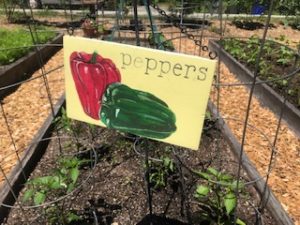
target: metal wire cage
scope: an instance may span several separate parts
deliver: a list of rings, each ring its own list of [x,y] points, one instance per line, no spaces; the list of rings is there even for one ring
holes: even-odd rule
[[[222,172],[227,171],[235,178],[237,188],[241,184],[246,185],[256,198],[251,200],[244,198],[239,191],[235,189],[236,203],[250,205],[248,213],[253,215],[250,223],[264,224],[264,214],[271,215],[276,223],[287,225],[299,220],[299,214],[293,209],[286,212],[277,199],[281,189],[275,189],[276,181],[283,179],[278,170],[286,170],[277,162],[283,160],[284,151],[283,146],[292,148],[290,156],[296,157],[295,148],[299,148],[299,107],[290,106],[289,100],[291,83],[299,81],[299,47],[291,46],[294,52],[290,60],[292,69],[287,72],[283,69],[283,76],[262,80],[260,79],[262,58],[266,55],[272,14],[274,10],[274,1],[270,1],[266,15],[260,18],[263,25],[257,44],[257,50],[251,70],[252,78],[237,78],[241,72],[233,68],[221,43],[229,39],[246,40],[248,35],[231,35],[228,30],[233,29],[229,15],[224,13],[224,1],[212,2],[204,2],[198,5],[186,5],[182,0],[173,12],[147,0],[143,2],[143,11],[135,0],[129,6],[123,1],[115,1],[115,11],[104,10],[104,5],[97,1],[90,5],[90,12],[87,12],[86,2],[81,4],[82,9],[75,9],[71,2],[63,1],[60,21],[50,21],[54,18],[50,10],[46,8],[36,11],[31,7],[5,0],[4,7],[8,21],[25,22],[32,39],[32,45],[40,70],[32,77],[0,87],[0,91],[17,87],[11,95],[18,92],[22,95],[23,85],[27,83],[27,91],[43,100],[36,102],[25,101],[25,104],[35,104],[38,109],[30,117],[15,123],[23,118],[13,114],[11,108],[22,110],[22,105],[17,105],[20,97],[1,96],[1,142],[0,175],[2,184],[1,211],[0,221],[6,224],[13,224],[8,217],[9,211],[18,210],[13,213],[22,217],[22,224],[44,223],[49,222],[46,209],[58,202],[67,205],[69,209],[75,210],[71,203],[79,196],[78,192],[92,192],[95,188],[94,169],[97,169],[97,153],[93,146],[106,141],[101,138],[102,130],[82,141],[86,137],[78,137],[76,133],[72,133],[71,145],[83,148],[81,142],[91,144],[93,150],[89,152],[89,162],[92,168],[89,172],[83,173],[81,183],[75,190],[44,203],[31,206],[26,205],[19,196],[25,195],[22,189],[42,155],[50,140],[57,142],[58,150],[53,156],[64,155],[68,152],[64,138],[60,138],[62,131],[51,122],[59,116],[64,101],[63,92],[63,78],[57,78],[63,67],[55,62],[46,67],[41,48],[47,46],[62,47],[62,43],[52,44],[48,43],[40,44],[38,40],[38,25],[52,25],[51,30],[69,35],[82,36],[86,19],[96,21],[98,32],[92,38],[100,39],[167,51],[171,51],[203,57],[218,61],[208,107],[211,117],[205,126],[205,130],[216,129],[215,137],[210,139],[203,148],[213,149],[213,153],[198,161],[196,165],[204,170],[212,165]],[[149,214],[149,222],[155,224],[157,214],[168,216],[169,205],[160,207],[166,209],[156,213],[158,202],[151,181],[151,167],[155,162],[160,163],[165,161],[160,157],[162,153],[152,152],[149,146],[159,149],[167,154],[176,164],[180,189],[182,219],[188,224],[194,224],[193,215],[198,204],[192,199],[195,187],[193,183],[197,174],[196,170],[192,168],[187,159],[202,156],[203,150],[197,156],[186,149],[174,147],[166,148],[134,136],[124,138],[131,139],[133,151],[143,164],[147,207],[144,217]],[[264,85],[268,88],[279,82],[284,82],[283,94],[277,102],[268,99],[263,92]],[[206,8],[202,13],[195,13],[192,18],[185,15],[189,10]],[[237,224],[241,208],[235,207],[232,221]],[[26,135],[21,135],[30,126],[42,127],[37,134],[35,129]],[[53,17],[48,22],[41,19],[43,12]],[[265,104],[272,109],[266,110],[259,104],[259,100],[270,102]],[[100,224],[95,209],[91,214],[96,215],[93,224]],[[113,133],[115,142],[124,137]],[[70,122],[65,117],[64,124],[68,128]],[[19,18],[13,17],[16,7]],[[39,116],[42,122],[33,125]],[[85,126],[85,130],[91,131],[95,128]],[[227,145],[223,145],[222,139],[227,140]],[[225,155],[231,155],[230,159],[224,159]],[[55,86],[62,90],[56,93]],[[288,138],[289,143],[281,141]],[[76,154],[83,153],[81,148]],[[30,46],[22,46],[17,48],[27,48]],[[222,182],[216,182],[216,184],[222,186]],[[37,93],[32,89],[38,89]],[[284,205],[288,204],[285,200]]]

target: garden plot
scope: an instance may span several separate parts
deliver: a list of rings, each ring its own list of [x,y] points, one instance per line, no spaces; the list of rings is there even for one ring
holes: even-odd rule
[[[300,180],[291,172],[295,171],[299,171],[299,168],[290,166],[295,163],[288,160],[297,158],[299,141],[294,134],[290,132],[286,126],[282,126],[281,134],[277,144],[279,153],[276,159],[284,164],[277,163],[272,174],[273,179],[271,183],[272,189],[290,214],[298,221],[297,206],[297,190],[299,190],[299,184],[293,181]],[[239,122],[243,120],[242,116],[246,109],[241,104],[242,100],[247,100],[247,90],[238,86],[236,94],[234,91],[235,88],[225,88],[226,91],[221,91],[221,107],[220,107],[222,115],[232,117],[237,117]],[[266,170],[269,159],[270,158],[265,156],[270,153],[264,151],[269,151],[267,140],[254,132],[250,132],[247,141],[246,149],[247,153],[254,149],[257,151],[250,156],[260,171],[262,175],[266,174]],[[270,139],[275,131],[275,127],[273,130],[266,122],[272,123],[276,126],[276,118],[267,110],[262,109],[258,102],[256,100],[254,108],[255,111],[253,120],[250,121],[250,124],[263,129],[263,133],[267,134]],[[135,199],[135,194],[133,198],[130,193],[129,195],[124,194],[129,204],[124,206],[128,208],[133,205],[124,216],[119,217],[115,216],[119,207],[114,205],[116,201],[119,205],[124,200],[114,200],[116,197],[108,197],[109,201],[104,203],[100,199],[100,210],[105,213],[112,214],[116,221],[122,224],[122,221],[126,221],[126,218],[134,218],[136,214],[130,215],[136,208],[130,200]],[[198,54],[201,50],[195,48],[194,43],[181,39],[183,40],[175,40],[174,43],[181,44],[181,51],[190,54]],[[115,178],[106,180],[106,184],[98,180],[98,184],[105,186],[103,192],[107,193],[112,189],[107,184],[116,182],[115,186],[123,186],[117,181],[120,177],[119,173],[126,171],[126,168],[120,167],[120,170],[116,170],[117,175]],[[233,78],[234,76],[227,71],[225,66],[221,63],[221,77],[223,82],[232,82],[237,83],[238,81]],[[238,132],[241,132],[242,123],[228,120],[228,122],[232,129],[238,136]],[[145,203],[145,201],[142,201],[137,204],[144,205],[143,213],[138,215],[143,216],[147,213]],[[115,172],[114,168],[118,168],[118,164],[112,163],[113,167],[107,167]],[[131,184],[131,177],[128,177],[129,181],[121,180],[124,184]],[[141,179],[132,183],[139,184],[139,188],[143,185]],[[110,211],[109,212],[105,211],[104,206],[111,206]],[[286,183],[290,187],[295,188],[292,190],[287,190]],[[128,148],[132,150],[132,143],[123,144],[131,146]],[[120,189],[115,189],[113,193],[118,194]],[[25,131],[20,131],[17,135],[21,136]],[[91,194],[100,198],[101,198],[101,194]],[[122,156],[122,154],[126,157],[127,151],[119,155]],[[143,171],[139,171],[137,175],[142,175]],[[24,140],[31,140],[27,135]],[[132,172],[129,172],[124,175],[127,177]],[[142,196],[144,196],[138,199],[146,199],[145,195]],[[287,141],[292,144],[287,146],[286,142]],[[140,217],[136,217],[136,221],[139,221]],[[172,215],[176,218],[177,212]],[[288,164],[288,170],[284,167]],[[187,159],[196,158],[191,156]],[[116,150],[112,152],[118,152],[121,150]],[[211,99],[216,99],[213,95]],[[30,122],[28,126],[33,126]],[[261,153],[259,158],[257,153]],[[129,185],[132,189],[134,185]],[[14,224],[14,219],[10,221]],[[106,163],[110,164],[108,159]],[[133,172],[137,168],[133,166],[134,167]],[[136,193],[140,194],[138,189]],[[117,158],[118,154],[113,157]],[[137,162],[140,167],[141,163]],[[123,192],[127,193],[128,189]],[[286,171],[286,175],[282,173]],[[201,158],[201,155],[196,156]]]
[[[73,121],[70,128],[60,130],[62,148],[65,155],[73,155],[94,160],[94,151],[96,152],[98,160],[96,165],[89,169],[90,162],[79,168],[78,182],[73,192],[67,195],[61,188],[46,192],[46,199],[37,203],[42,204],[42,206],[29,209],[25,208],[34,204],[34,199],[24,201],[24,197],[30,187],[30,181],[20,196],[24,209],[13,209],[10,216],[5,224],[15,224],[29,222],[36,224],[43,224],[47,221],[61,219],[64,215],[66,219],[69,211],[85,220],[74,221],[70,224],[83,224],[88,221],[90,225],[95,219],[101,224],[109,224],[113,223],[122,224],[149,224],[146,189],[143,177],[145,170],[144,158],[145,148],[148,148],[150,156],[150,175],[151,179],[153,211],[155,215],[154,221],[160,221],[155,224],[189,224],[186,215],[193,221],[199,221],[199,208],[195,194],[196,185],[202,182],[196,175],[189,172],[190,169],[203,171],[209,167],[217,167],[221,164],[227,174],[234,174],[238,165],[232,156],[231,150],[217,129],[213,127],[205,132],[202,137],[202,143],[199,149],[195,151],[164,144],[153,141],[135,140],[133,136],[127,136],[105,128],[89,127],[88,125]],[[50,175],[60,159],[59,147],[57,138],[53,137],[46,153],[30,179],[32,181],[36,178]],[[238,210],[238,217],[249,224],[255,224],[255,212],[252,207],[257,203],[256,192],[250,184],[245,193],[241,193],[240,206]],[[266,212],[264,216],[264,224],[276,224]],[[185,194],[181,190],[181,176],[185,177]],[[242,172],[243,182],[249,181],[245,172]],[[58,127],[65,123],[66,119],[58,120]],[[80,154],[84,151],[91,149],[92,145],[94,150],[85,154]],[[162,163],[167,161],[169,166],[165,168]],[[163,179],[155,175],[163,173]],[[59,199],[59,201],[50,205],[48,203]],[[26,217],[22,216],[22,210],[26,211]],[[183,169],[183,174],[179,173],[179,168]],[[173,169],[167,173],[166,168]],[[181,162],[177,161],[178,156]]]

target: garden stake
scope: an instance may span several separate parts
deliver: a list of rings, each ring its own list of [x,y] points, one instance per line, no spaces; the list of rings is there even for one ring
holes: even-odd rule
[[[137,0],[133,0],[134,12],[134,17],[135,27],[136,43],[137,46],[140,46],[139,28],[138,14],[137,7]]]
[[[177,158],[176,162],[179,172],[180,176],[180,180],[181,198],[181,215],[186,217],[189,224],[192,224],[191,217],[191,215],[189,205],[186,201],[187,197],[186,193],[185,192],[186,188],[185,183],[182,167],[182,162],[179,158],[179,156],[175,154],[176,160]]]

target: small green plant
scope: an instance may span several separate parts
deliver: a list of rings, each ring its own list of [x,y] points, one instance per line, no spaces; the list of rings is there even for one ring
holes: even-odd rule
[[[80,148],[82,145],[79,140],[80,133],[84,132],[83,131],[83,127],[81,123],[78,123],[68,117],[65,108],[62,108],[61,111],[61,115],[55,118],[53,122],[58,130],[63,130],[72,135],[75,139],[77,148]]]
[[[243,183],[233,179],[233,177],[227,174],[220,172],[213,168],[208,168],[206,172],[197,172],[195,173],[205,181],[202,184],[198,185],[195,192],[195,197],[197,201],[200,208],[199,222],[211,225],[215,224],[220,225],[229,225],[234,224],[234,214],[237,204],[236,191],[242,191],[244,187]],[[239,217],[236,221],[236,224],[241,225],[246,225]]]
[[[54,197],[60,197],[65,195],[73,191],[76,187],[79,175],[80,174],[79,167],[86,160],[80,160],[76,157],[63,157],[58,160],[57,166],[48,176],[42,176],[34,178],[30,180],[26,183],[26,190],[23,197],[24,202],[30,202],[37,206],[42,204]],[[49,205],[44,208],[44,212],[48,222],[51,224],[66,224],[72,221],[80,219],[73,211],[64,211],[64,204],[59,204],[59,202],[55,202],[54,204]]]
[[[73,129],[72,120],[67,116],[67,112],[66,112],[65,108],[62,108],[61,111],[61,115],[55,118],[53,122],[54,123],[55,123],[58,129],[64,129],[66,131],[71,132]]]
[[[249,64],[254,64],[256,61],[258,55],[259,49],[260,40],[259,39],[257,36],[251,36],[248,40],[246,44],[246,48],[248,52],[246,62]]]
[[[239,40],[232,38],[228,38],[230,39],[224,39],[223,42],[224,49],[229,52],[232,56],[236,58],[240,58],[242,59],[246,58],[246,55],[242,48],[241,43]]]
[[[156,33],[154,36],[151,32],[151,34],[149,34],[148,40],[150,45],[158,45],[158,48],[161,49],[165,50],[174,51],[175,49],[175,48],[171,40],[167,40],[163,34],[161,33]]]
[[[159,159],[161,159],[161,161],[150,161],[150,183],[153,185],[154,189],[160,189],[166,187],[167,183],[167,179],[171,174],[175,172],[176,167],[174,161],[168,156],[163,156]]]
[[[289,47],[284,46],[280,46],[280,48],[278,52],[278,58],[276,62],[284,66],[289,65],[287,64],[291,63],[292,59],[293,59],[294,55],[293,51],[288,48]]]

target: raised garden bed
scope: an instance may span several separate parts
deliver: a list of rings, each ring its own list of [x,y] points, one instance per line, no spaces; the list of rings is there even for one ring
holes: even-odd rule
[[[23,202],[23,209],[18,208],[18,204],[11,212],[10,216],[5,224],[14,224],[18,222],[26,223],[22,210],[25,210],[28,219],[37,224],[44,224],[49,218],[44,216],[50,206],[49,202],[54,201],[59,198],[58,205],[63,207],[65,216],[71,211],[83,220],[67,224],[93,224],[96,218],[99,224],[110,224],[114,222],[121,224],[150,224],[147,206],[147,196],[145,192],[145,184],[143,179],[145,170],[144,161],[145,148],[148,148],[150,157],[150,171],[153,209],[154,215],[151,220],[159,224],[170,224],[174,225],[181,224],[199,224],[201,218],[199,212],[200,208],[195,197],[196,186],[203,181],[190,172],[190,168],[203,171],[210,167],[217,167],[219,160],[222,159],[223,171],[230,174],[235,174],[238,165],[235,161],[229,147],[224,138],[215,127],[211,127],[203,133],[202,143],[198,151],[194,151],[147,140],[136,141],[135,137],[122,134],[103,128],[90,128],[85,124],[79,122],[71,121],[71,126],[74,133],[68,129],[61,130],[60,136],[72,136],[71,140],[62,138],[60,143],[64,153],[68,152],[67,148],[75,149],[79,146],[83,151],[88,145],[93,145],[98,157],[97,165],[92,172],[87,168],[80,169],[79,185],[85,183],[72,194],[63,196],[58,195],[47,198],[44,205],[40,207],[31,207]],[[43,158],[34,172],[31,179],[47,175],[55,167],[59,153],[59,144],[54,137]],[[257,223],[256,213],[253,207],[256,197],[256,191],[249,185],[245,192],[252,197],[240,198],[238,212],[238,216],[248,224],[253,224]],[[157,173],[157,165],[162,165],[158,160],[165,162],[171,159],[174,169],[172,173],[165,173],[164,177],[165,186],[157,182],[162,180],[153,178],[153,174]],[[266,212],[263,216],[264,224],[275,225],[276,223]],[[218,140],[222,148],[220,153],[214,146]],[[93,177],[87,182],[83,182],[91,172]],[[22,191],[19,199],[21,203],[26,192]],[[249,181],[248,176],[243,176],[244,182]],[[65,120],[61,120],[63,125]]]
[[[29,53],[25,56],[12,63],[8,65],[0,66],[0,100],[8,94],[15,90],[16,86],[14,86],[11,88],[5,88],[6,86],[11,85],[24,80],[28,78],[34,71],[40,68],[42,63],[47,61],[50,58],[58,51],[62,48],[63,34],[58,34],[53,40],[49,42],[44,46],[38,47],[33,51]],[[39,60],[41,56],[41,61]]]
[[[81,216],[91,220],[96,218],[100,224],[111,224],[114,220],[120,224],[149,224],[149,217],[145,206],[146,202],[146,196],[144,193],[144,183],[142,178],[144,175],[143,165],[143,160],[135,156],[143,156],[143,151],[133,152],[133,144],[131,139],[115,132],[99,128],[95,128],[93,136],[87,131],[94,128],[77,123],[84,128],[80,136],[84,143],[91,143],[101,147],[98,168],[94,173],[93,179],[85,185],[83,189],[79,189],[79,194],[68,197],[68,201],[74,203],[71,209],[78,213]],[[234,175],[236,171],[236,163],[232,156],[227,144],[223,137],[219,140],[221,144],[221,153],[216,152],[215,142],[220,135],[218,129],[209,129],[203,136],[201,147],[198,152],[193,152],[189,150],[175,147],[173,148],[189,167],[196,168],[204,168],[209,165],[214,166],[218,166],[218,160],[221,159],[223,164],[228,165],[223,169]],[[165,215],[155,215],[152,220],[157,222],[157,224],[187,224],[186,217],[181,217],[182,210],[192,212],[192,218],[196,219],[197,213],[197,204],[193,203],[189,206],[183,206],[181,200],[181,192],[175,192],[170,185],[165,189],[159,190],[155,190],[153,194],[154,198],[154,212],[158,214],[164,211],[164,207],[168,209]],[[54,162],[58,153],[58,143],[51,143],[46,155],[34,173],[32,177],[48,174],[49,168],[53,168],[53,164],[49,164],[50,161]],[[255,211],[247,202],[242,204],[239,210],[239,216],[249,224],[255,224]],[[152,157],[160,157],[166,148],[174,146],[168,146],[152,141],[148,143],[150,148]],[[26,209],[26,215],[33,218],[37,224],[43,224],[46,220],[41,216],[44,208],[41,207],[36,209]],[[188,198],[193,199],[195,186],[193,186],[197,180],[186,171],[183,176],[186,178],[186,185],[189,192]],[[25,223],[22,212],[18,209],[13,211],[7,224]],[[264,216],[264,224],[275,224],[277,223]],[[249,187],[251,198],[255,198],[256,192]],[[71,143],[66,142],[62,142],[63,146]],[[245,177],[248,181],[254,179],[251,177],[250,179]],[[73,144],[76,144],[76,140],[73,140]],[[183,209],[191,207],[188,210]]]
[[[295,52],[290,53],[291,49],[288,49],[280,44],[278,49],[283,51],[287,50],[287,55],[280,58],[272,58],[272,56],[264,55],[268,58],[259,64],[261,65],[260,72],[255,89],[255,95],[260,99],[263,104],[271,110],[279,117],[283,106],[284,98],[281,94],[285,95],[288,100],[284,109],[283,118],[294,131],[300,136],[300,127],[297,125],[300,124],[300,113],[298,99],[298,91],[300,79],[297,75],[290,78],[290,83],[285,76],[297,68],[297,65],[293,65]],[[237,54],[241,54],[244,56],[233,56],[230,54],[216,41],[211,40],[209,45],[212,50],[217,52],[222,61],[226,64],[229,69],[233,73],[243,82],[251,84],[254,76],[252,70],[253,72],[254,65],[249,63],[255,63],[256,55],[258,51],[253,51],[251,55],[250,50],[241,50],[237,47],[238,43],[230,50],[234,54],[235,50]],[[289,88],[286,95],[286,89],[289,83]],[[266,75],[262,72],[265,68]],[[276,67],[271,70],[272,65]],[[275,47],[268,47],[272,50]],[[248,62],[244,60],[248,57]],[[239,61],[234,57],[238,57]]]

